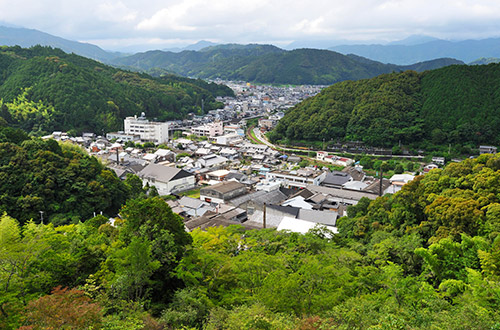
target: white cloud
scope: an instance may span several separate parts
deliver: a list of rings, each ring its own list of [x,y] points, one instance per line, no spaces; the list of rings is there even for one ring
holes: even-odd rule
[[[244,42],[319,39],[323,40],[346,39],[381,39],[394,40],[413,34],[424,34],[453,39],[496,36],[500,33],[500,1],[488,0],[322,0],[250,0],[151,0],[146,3],[136,0],[88,0],[79,2],[63,0],[21,0],[14,2],[0,0],[0,21],[36,29],[68,38],[82,40],[155,40],[187,40],[216,39],[222,42]]]

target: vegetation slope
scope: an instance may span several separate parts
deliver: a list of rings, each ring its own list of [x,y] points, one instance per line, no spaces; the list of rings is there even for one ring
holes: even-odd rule
[[[319,94],[302,102],[287,112],[270,136],[271,140],[287,142],[301,140],[314,141],[347,140],[364,142],[369,145],[390,147],[400,143],[417,147],[431,148],[441,145],[469,146],[475,148],[480,144],[500,145],[500,100],[499,96],[500,84],[500,65],[493,64],[485,66],[472,66],[456,65],[420,73],[411,71],[381,75],[375,78],[353,82],[342,82],[325,89]]]
[[[373,77],[380,74],[409,69],[410,67],[382,63],[351,55],[347,56],[332,51],[312,49],[300,49],[288,51],[269,45],[230,45],[210,46],[199,51],[185,51],[178,53],[158,51],[153,51],[115,59],[113,64],[133,69],[140,70],[160,75],[164,72],[171,72],[187,76],[212,79],[218,78],[230,80],[239,80],[263,83],[288,84],[306,84],[327,85],[346,80],[355,80]],[[421,71],[453,64],[462,64],[463,62],[452,59],[438,59],[411,66],[412,69]]]
[[[271,229],[245,231],[239,226],[212,228],[186,233],[181,220],[161,198],[135,194],[120,210],[121,219],[110,225],[106,217],[99,216],[70,225],[36,224],[31,220],[23,224],[6,214],[0,217],[0,326],[5,329],[71,328],[76,329],[274,329],[498,329],[500,324],[500,155],[483,155],[418,177],[395,195],[388,195],[372,201],[365,199],[348,209],[348,216],[338,220],[339,235],[317,228],[304,235]]]
[[[162,120],[183,118],[188,112],[200,113],[203,99],[206,109],[212,109],[221,105],[214,101],[217,95],[233,95],[228,87],[170,75],[160,78],[153,78],[147,75],[122,71],[89,59],[72,54],[67,54],[60,50],[38,46],[28,49],[17,47],[4,47],[0,49],[0,96],[1,116],[11,124],[18,126],[28,132],[41,135],[54,130],[60,130],[77,132],[86,131],[100,133],[122,128],[124,117],[145,112],[148,117]]]

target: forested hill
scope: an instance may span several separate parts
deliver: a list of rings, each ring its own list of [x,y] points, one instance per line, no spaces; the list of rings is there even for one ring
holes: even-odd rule
[[[371,200],[364,198],[346,210],[349,215],[337,221],[338,235],[318,226],[303,234],[271,228],[245,231],[242,226],[212,227],[187,233],[182,220],[162,199],[144,193],[139,178],[122,182],[95,160],[67,145],[60,146],[55,142],[19,136],[22,132],[0,127],[0,141],[11,141],[0,144],[1,162],[0,184],[7,193],[0,195],[1,200],[10,204],[0,216],[0,327],[6,329],[195,329],[203,330],[364,329],[444,329],[500,329],[500,155],[488,154],[433,170],[405,185],[400,192]],[[90,217],[91,209],[106,207],[103,198],[108,188],[117,198],[128,198],[112,226],[104,216]],[[16,207],[12,203],[6,178],[23,187],[24,197],[18,196]],[[39,210],[65,213],[51,217],[50,224],[24,220],[37,216]],[[77,198],[64,196],[72,189],[81,190]],[[25,168],[34,169],[41,165],[41,171],[24,172]],[[59,210],[57,200],[66,208]],[[29,195],[35,189],[36,196]]]
[[[159,51],[153,51],[115,59],[112,64],[132,69],[160,74],[164,72],[171,72],[187,76],[213,79],[218,78],[230,80],[240,80],[263,83],[292,84],[308,84],[327,85],[346,80],[355,80],[373,77],[383,73],[397,72],[411,69],[422,71],[453,64],[463,64],[463,62],[452,59],[439,59],[420,63],[410,67],[385,64],[357,56],[352,55],[346,56],[333,51],[312,49],[300,49],[288,51],[269,45],[235,45],[231,44],[208,47],[198,51],[185,51],[178,53]]]
[[[98,133],[121,129],[124,117],[145,112],[148,117],[163,120],[181,118],[190,112],[201,112],[201,104],[203,99],[207,110],[221,105],[215,102],[215,95],[232,95],[232,90],[225,86],[170,75],[160,78],[154,78],[147,75],[123,71],[86,58],[47,47],[36,46],[28,49],[17,47],[0,47],[0,82],[1,116],[10,124],[39,135],[58,130],[79,132],[84,131],[92,131]]]
[[[420,73],[411,71],[381,75],[375,78],[353,82],[342,82],[325,89],[319,94],[302,102],[287,112],[270,136],[273,141],[286,140],[328,141],[335,140],[362,141],[369,145],[390,147],[400,143],[422,147],[451,144],[477,146],[482,143],[496,145],[500,144],[500,64],[491,64],[486,66],[473,66],[457,65]]]

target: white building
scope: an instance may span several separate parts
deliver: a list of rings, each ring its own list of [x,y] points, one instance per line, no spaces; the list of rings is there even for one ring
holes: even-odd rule
[[[281,182],[283,186],[293,188],[304,188],[309,185],[319,186],[321,182],[325,179],[327,172],[319,172],[313,171],[309,169],[301,169],[297,171],[284,172],[278,171],[269,172],[265,175],[267,180],[273,180]]]
[[[142,180],[144,185],[148,184],[156,187],[160,195],[168,195],[180,191],[191,189],[195,187],[195,175],[179,168],[166,166],[155,164],[150,164],[137,174]]]
[[[223,135],[224,133],[223,123],[219,121],[214,122],[204,125],[200,126],[191,128],[192,135],[201,136],[213,137],[216,136]]]
[[[122,131],[117,131],[119,132],[111,132],[106,134],[106,138],[109,140],[113,140],[115,139],[118,141],[126,142],[130,141],[135,142],[139,142],[140,140],[140,136],[135,134],[128,134]]]
[[[126,134],[139,135],[142,142],[152,142],[157,144],[164,143],[168,141],[169,135],[168,131],[169,125],[167,122],[157,122],[149,121],[145,116],[144,111],[139,118],[138,116],[131,117],[127,117],[124,121],[124,130]]]
[[[212,137],[209,139],[219,145],[229,146],[230,145],[235,145],[239,143],[243,142],[243,139],[239,134],[233,133],[231,134],[230,134],[219,136]]]

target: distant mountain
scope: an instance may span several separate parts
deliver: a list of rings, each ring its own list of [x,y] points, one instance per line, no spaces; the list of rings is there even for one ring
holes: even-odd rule
[[[300,103],[286,113],[270,136],[272,142],[281,141],[287,144],[297,141],[361,141],[369,145],[391,147],[402,143],[416,149],[434,150],[451,144],[458,148],[477,148],[479,144],[500,145],[500,97],[496,97],[500,88],[500,63],[480,66],[455,65],[419,73],[411,71],[381,75],[371,79],[341,82],[324,89],[321,93]]]
[[[482,57],[500,57],[500,38],[491,38],[492,39],[458,41],[456,42],[441,40],[436,40],[414,45],[395,44],[389,45],[343,45],[331,47],[328,49],[345,54],[354,54],[385,63],[392,63],[402,65],[425,61],[438,58],[454,58],[468,63]]]
[[[494,63],[500,63],[500,58],[488,57],[490,58],[481,58],[469,63],[469,65],[484,65]]]
[[[174,73],[186,76],[208,79],[220,78],[230,80],[241,80],[253,82],[284,84],[314,84],[327,85],[346,80],[355,80],[373,77],[380,74],[396,71],[413,70],[422,71],[453,64],[463,64],[463,62],[450,59],[444,59],[434,60],[409,66],[401,66],[390,64],[385,64],[353,55],[346,56],[333,51],[313,49],[299,49],[287,51],[271,45],[251,45],[227,44],[207,47],[197,51],[184,51],[179,53],[156,51],[141,53],[116,59],[113,64],[121,67],[143,71],[156,75],[160,75],[165,72]]]
[[[119,56],[119,53],[108,52],[95,45],[73,41],[55,36],[33,29],[7,27],[5,26],[0,26],[0,45],[13,46],[17,45],[25,48],[37,45],[48,46],[61,49],[67,53],[74,53],[81,56],[104,62],[107,62]]]
[[[202,40],[194,44],[188,46],[183,49],[183,50],[187,50],[198,51],[204,48],[205,48],[213,46],[217,46],[219,44],[208,41]]]
[[[73,54],[67,54],[61,50],[48,47],[37,46],[27,49],[18,46],[12,47],[5,46],[0,49],[0,116],[10,124],[37,135],[43,135],[56,130],[70,130],[74,132],[89,131],[99,133],[122,129],[124,117],[144,113],[150,118],[156,118],[161,121],[171,119],[183,119],[189,112],[201,113],[201,106],[203,102],[206,110],[217,108],[221,104],[215,101],[216,96],[234,95],[233,91],[226,86],[177,76],[168,75],[161,78],[120,70],[93,60]]]
[[[198,51],[204,48],[219,45],[217,44],[209,41],[201,40],[196,43],[189,45],[185,47],[176,47],[163,49],[162,51],[169,52],[179,53],[185,50]]]
[[[438,41],[439,39],[434,37],[422,35],[413,35],[404,39],[388,43],[388,45],[397,45],[412,46],[427,43],[427,42]]]

